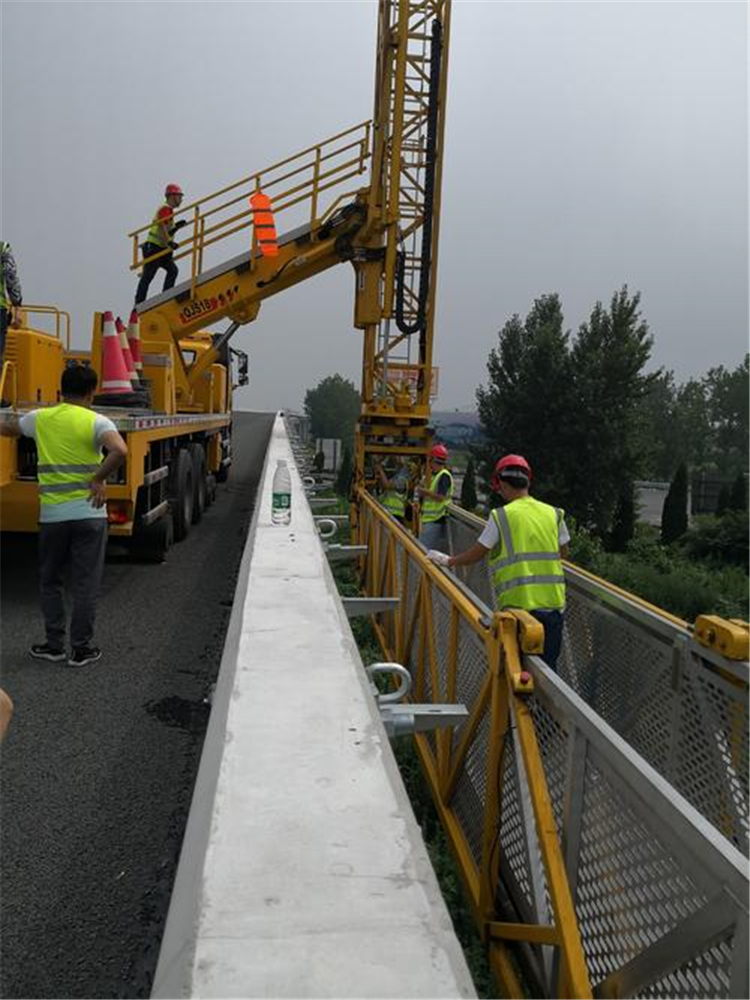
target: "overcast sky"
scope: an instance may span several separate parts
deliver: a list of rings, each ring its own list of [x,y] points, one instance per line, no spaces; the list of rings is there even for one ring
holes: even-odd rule
[[[568,327],[575,331],[598,299],[606,303],[623,283],[642,294],[642,312],[655,338],[652,367],[666,366],[681,382],[716,365],[739,365],[748,343],[748,5],[738,2],[516,2],[453,0],[435,343],[441,383],[436,409],[473,408],[476,386],[486,382],[486,357],[511,314],[526,315],[537,296],[558,291]],[[283,0],[247,2],[3,2],[2,6],[2,236],[14,247],[26,301],[57,304],[72,314],[74,347],[86,347],[94,309],[128,312],[134,292],[126,233],[150,219],[167,181],[181,183],[188,203],[371,116],[377,0]],[[305,391],[336,370],[360,385],[361,333],[352,327],[353,271],[346,263],[264,304],[256,322],[239,330],[234,343],[251,354],[251,383],[238,400],[241,409],[300,408]]]

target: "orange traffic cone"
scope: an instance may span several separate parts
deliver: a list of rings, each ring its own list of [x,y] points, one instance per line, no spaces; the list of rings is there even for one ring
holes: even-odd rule
[[[115,324],[112,312],[106,311],[103,318],[102,361],[102,378],[101,389],[103,395],[115,395],[128,393],[132,392],[132,385],[120,343],[120,339]]]
[[[141,346],[139,322],[139,317],[137,311],[133,309],[130,315],[129,324],[127,330],[127,336],[136,373],[140,380],[143,378],[143,370]]]
[[[123,356],[131,384],[133,388],[138,388],[138,377],[135,370],[134,363],[127,337],[126,329],[119,316],[116,320],[116,328]]]

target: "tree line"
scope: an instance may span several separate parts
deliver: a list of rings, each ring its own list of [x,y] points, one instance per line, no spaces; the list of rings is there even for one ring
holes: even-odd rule
[[[748,471],[748,355],[736,369],[712,368],[706,376],[678,385],[671,371],[646,372],[654,341],[640,310],[640,296],[623,287],[613,295],[607,309],[599,301],[574,336],[566,329],[559,295],[549,294],[537,299],[524,320],[517,313],[499,330],[497,346],[489,352],[487,385],[478,387],[476,397],[485,440],[473,448],[481,477],[486,482],[495,459],[506,451],[524,454],[534,467],[534,488],[537,495],[565,509],[577,523],[603,539],[611,536],[634,503],[633,481],[647,479],[671,480],[681,466],[717,473],[729,479]]]

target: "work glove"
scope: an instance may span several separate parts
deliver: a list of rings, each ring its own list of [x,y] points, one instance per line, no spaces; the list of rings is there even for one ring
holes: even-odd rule
[[[177,250],[179,245],[177,242],[171,241],[169,244],[170,249],[173,251]]]
[[[428,559],[439,566],[448,567],[450,558],[448,554],[435,550],[428,550],[427,555]]]
[[[188,224],[186,219],[180,219],[174,223],[172,228],[172,232],[176,231],[182,228]]]

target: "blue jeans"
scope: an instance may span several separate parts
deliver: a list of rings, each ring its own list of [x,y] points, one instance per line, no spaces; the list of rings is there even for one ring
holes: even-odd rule
[[[429,550],[434,549],[447,552],[449,543],[448,538],[447,521],[435,521],[422,525],[419,537],[419,541]]]
[[[544,649],[541,657],[553,671],[557,672],[557,661],[561,651],[564,622],[564,615],[562,611],[551,611],[534,610],[529,613],[544,626]]]

